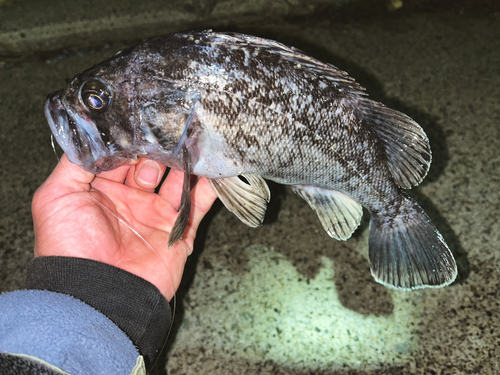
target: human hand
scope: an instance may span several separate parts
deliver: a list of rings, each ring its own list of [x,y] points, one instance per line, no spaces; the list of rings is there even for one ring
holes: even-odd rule
[[[191,192],[192,201],[190,218],[182,240],[168,249],[168,237],[178,213],[183,181],[183,172],[171,170],[157,195],[154,191],[166,170],[165,166],[151,160],[141,159],[138,164],[121,166],[114,170],[94,175],[72,164],[64,154],[53,172],[34,195],[32,207],[35,235],[35,256],[61,256],[87,258],[109,264],[132,273],[154,284],[170,302],[180,283],[187,257],[191,254],[196,233],[199,224],[212,205],[217,196],[205,178],[201,178]]]

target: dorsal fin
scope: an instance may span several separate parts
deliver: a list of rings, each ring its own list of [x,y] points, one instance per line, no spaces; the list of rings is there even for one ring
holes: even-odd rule
[[[364,120],[376,134],[383,147],[388,163],[390,171],[396,183],[404,189],[408,189],[419,184],[425,177],[429,169],[431,162],[431,151],[427,136],[421,127],[408,116],[398,111],[389,108],[380,103],[365,98],[361,98],[360,103],[364,116]]]
[[[263,59],[266,55],[271,58],[279,57],[281,61],[290,63],[296,66],[300,66],[303,71],[312,75],[320,79],[326,84],[344,92],[348,92],[354,95],[366,96],[365,89],[361,86],[351,77],[345,72],[330,63],[323,62],[316,59],[297,48],[285,45],[279,42],[272,40],[249,35],[229,32],[219,33],[214,32],[207,34],[214,38],[212,45],[223,44],[224,46],[231,45],[232,50],[238,48],[253,51],[257,51],[261,54],[260,58]]]

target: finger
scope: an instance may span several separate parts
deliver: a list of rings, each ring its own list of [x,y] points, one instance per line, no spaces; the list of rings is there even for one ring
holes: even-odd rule
[[[192,202],[191,213],[190,217],[189,226],[196,232],[197,229],[201,221],[210,209],[217,198],[217,195],[205,177],[200,179],[192,191]]]
[[[94,180],[95,175],[82,169],[78,166],[70,162],[64,153],[59,162],[51,174],[39,189],[39,191],[51,193],[52,198],[56,198],[59,196],[75,192],[88,191],[90,188],[89,184]]]
[[[74,193],[88,192],[90,189],[90,183],[94,180],[95,175],[86,171],[70,162],[65,154],[64,154],[51,174],[35,193],[32,202],[32,212],[34,219],[38,218],[47,204],[65,196],[70,196]]]
[[[215,192],[208,182],[206,178],[200,178],[191,191],[191,211],[188,226],[192,228],[194,233],[188,233],[194,240],[194,235],[202,219],[210,209],[217,196]],[[170,170],[169,174],[165,180],[160,190],[159,195],[169,204],[175,209],[179,209],[181,198],[184,172],[174,170]]]
[[[119,182],[123,183],[130,169],[133,169],[133,166],[129,165],[122,165],[110,171],[100,172],[97,176],[97,178],[101,178],[112,181]]]
[[[177,210],[180,204],[183,176],[183,172],[171,170],[160,190],[158,195],[149,193],[142,190],[137,190],[127,195],[126,204],[129,206],[140,205],[141,210],[137,210],[134,214],[136,219],[140,222],[145,223],[152,228],[167,232],[171,230],[174,222],[178,214]],[[211,207],[217,196],[213,189],[205,178],[201,178],[191,192],[192,200],[190,218],[188,225],[195,232],[202,219]],[[188,232],[186,238],[191,237],[193,240],[195,233]],[[106,187],[103,186],[100,190],[106,193]]]
[[[125,181],[126,185],[135,188],[139,188],[150,192],[154,191],[159,184],[167,167],[158,162],[151,160],[146,159],[142,159],[135,167],[129,170]]]
[[[160,189],[159,194],[164,200],[177,210],[180,206],[182,191],[183,188],[184,172],[172,169],[171,169]]]
[[[190,254],[193,248],[194,240],[196,236],[196,232],[201,221],[213,204],[217,196],[215,192],[208,182],[206,178],[200,178],[191,192],[191,211],[186,231],[183,236],[183,240],[188,246],[189,251],[188,251],[186,256]],[[174,208],[179,206],[180,197],[182,174],[176,170],[171,179],[175,179],[174,183],[166,187],[162,193],[165,194],[164,202],[170,199],[173,203],[168,203]],[[171,225],[166,229],[170,231],[173,221],[177,216],[176,212],[169,211],[165,210],[170,219],[165,222]],[[156,211],[159,216],[162,212],[158,210],[159,205],[156,205],[157,210]],[[178,192],[170,189],[175,188],[176,183]],[[168,182],[169,175],[164,183]],[[170,195],[167,194],[171,191]]]

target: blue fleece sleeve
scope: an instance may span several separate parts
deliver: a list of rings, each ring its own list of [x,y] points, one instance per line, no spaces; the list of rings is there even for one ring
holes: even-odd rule
[[[139,353],[130,339],[110,320],[104,315],[88,305],[68,295],[48,291],[36,290],[20,290],[0,295],[0,351],[30,355],[41,359],[73,375],[84,374],[130,374],[136,363]]]
[[[132,341],[144,358],[146,366],[151,366],[159,354],[165,340],[171,321],[171,311],[168,303],[156,286],[137,276],[114,266],[88,259],[69,257],[48,256],[34,258],[28,265],[25,289],[45,290],[70,295],[82,301],[102,313],[117,325]]]

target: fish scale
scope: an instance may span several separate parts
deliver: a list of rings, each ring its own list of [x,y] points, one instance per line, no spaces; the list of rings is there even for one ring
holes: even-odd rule
[[[169,239],[170,246],[181,239],[189,217],[190,207],[189,174],[205,176],[225,206],[247,225],[256,226],[262,223],[270,194],[265,179],[288,185],[309,204],[330,236],[339,240],[347,240],[360,223],[364,205],[371,213],[369,247],[371,271],[376,281],[391,287],[407,290],[448,285],[455,279],[457,272],[454,258],[443,238],[419,205],[402,190],[419,184],[427,173],[432,159],[427,137],[421,127],[408,116],[369,99],[363,88],[344,72],[330,64],[321,62],[299,50],[271,40],[235,33],[218,33],[207,30],[162,36],[120,52],[111,58],[77,75],[66,88],[49,96],[45,104],[45,114],[55,137],[72,162],[93,173],[111,169],[141,157],[150,158],[185,173],[180,212]],[[85,99],[89,97],[101,107],[96,109]]]

